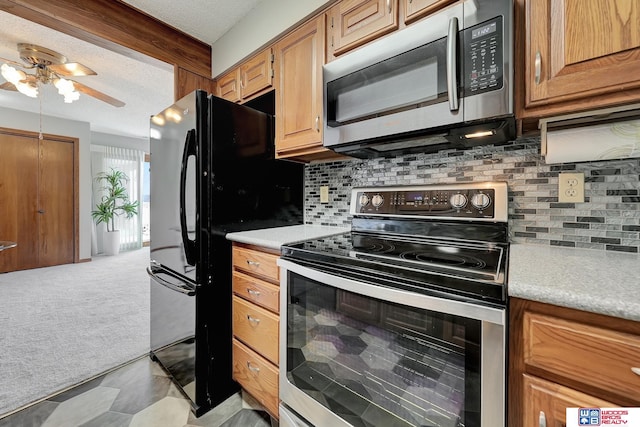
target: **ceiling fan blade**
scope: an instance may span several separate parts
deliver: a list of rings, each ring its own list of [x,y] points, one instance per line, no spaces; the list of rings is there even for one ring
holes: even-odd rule
[[[17,91],[17,89],[15,85],[9,82],[6,82],[0,85],[0,89],[13,91]]]
[[[77,91],[81,92],[100,100],[109,104],[115,107],[124,107],[125,103],[110,96],[96,90],[80,83],[73,81],[74,86]]]
[[[31,66],[26,65],[23,63],[18,62],[8,59],[1,57],[0,56],[0,61],[5,62],[9,64],[17,66],[21,68],[29,69],[34,68],[31,64]]]
[[[88,67],[82,64],[73,62],[74,63],[53,64],[48,66],[49,69],[57,74],[64,76],[80,76],[97,75],[97,73]]]

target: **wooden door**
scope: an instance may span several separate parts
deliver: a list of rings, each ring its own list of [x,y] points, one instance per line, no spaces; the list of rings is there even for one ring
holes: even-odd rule
[[[40,267],[62,264],[72,263],[74,259],[74,176],[73,164],[74,150],[73,144],[65,141],[45,140],[40,141],[39,154],[38,219],[39,217],[38,238],[39,247],[38,251]]]
[[[7,134],[0,134],[0,239],[18,243],[16,247],[0,252],[0,272],[5,272],[38,267],[38,178],[38,158],[39,144],[36,138]]]
[[[76,144],[73,140],[39,139],[26,133],[2,132],[0,134],[0,214],[0,240],[16,241],[16,247],[0,252],[0,272],[6,272],[69,263],[74,263],[76,256],[77,192],[76,177],[77,173]]]

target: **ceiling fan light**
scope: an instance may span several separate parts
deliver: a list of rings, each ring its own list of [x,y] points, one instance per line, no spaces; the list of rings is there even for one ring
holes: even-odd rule
[[[5,63],[0,68],[1,73],[4,78],[9,82],[17,86],[18,83],[26,78],[26,74],[22,71],[14,68]]]
[[[64,94],[64,102],[67,103],[71,103],[74,101],[78,100],[80,96],[80,93],[76,91],[74,91]]]
[[[21,82],[17,82],[19,83],[15,84],[17,90],[25,95],[33,98],[37,98],[38,94],[38,90],[37,85],[29,83]]]
[[[65,97],[69,94],[73,93],[75,89],[73,82],[69,80],[63,78],[55,79],[54,86],[58,89],[58,93],[65,96]]]

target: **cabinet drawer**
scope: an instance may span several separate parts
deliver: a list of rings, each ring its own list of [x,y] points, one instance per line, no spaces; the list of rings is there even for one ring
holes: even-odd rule
[[[278,365],[279,361],[278,356],[279,318],[278,316],[239,297],[234,295],[233,297],[233,334],[241,341],[265,357],[274,364]]]
[[[234,269],[241,270],[250,274],[261,276],[271,281],[279,282],[279,270],[277,263],[278,255],[258,251],[242,247],[234,246],[233,249],[233,263]]]
[[[233,378],[268,410],[270,414],[277,417],[278,413],[279,392],[278,383],[278,369],[271,364],[262,357],[235,339],[233,341]]]
[[[613,392],[620,396],[640,402],[640,376],[634,373],[631,368],[640,368],[640,337],[633,335],[534,313],[525,313],[523,325],[524,349],[524,361],[527,366],[536,368],[607,391]]]
[[[233,274],[233,292],[237,295],[247,300],[263,307],[276,313],[279,313],[279,287],[275,285],[236,271]]]
[[[523,375],[524,397],[523,403],[525,418],[520,426],[525,427],[538,427],[543,424],[541,421],[543,418],[547,427],[566,426],[566,408],[573,407],[617,407],[617,405],[560,385],[527,375]]]

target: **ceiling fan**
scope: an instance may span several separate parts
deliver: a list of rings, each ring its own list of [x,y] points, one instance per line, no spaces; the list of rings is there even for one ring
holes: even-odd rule
[[[97,73],[85,65],[74,62],[68,62],[65,56],[52,50],[36,45],[24,43],[19,43],[17,47],[24,64],[3,58],[0,59],[7,62],[1,66],[1,74],[7,81],[0,85],[0,89],[18,91],[30,97],[38,97],[38,84],[52,84],[57,88],[59,93],[65,97],[65,102],[69,103],[79,98],[79,91],[116,107],[121,107],[126,104],[119,100],[76,81],[63,78],[70,77],[96,75]],[[9,65],[10,64],[17,66],[25,70],[34,70],[35,74],[30,74]]]

